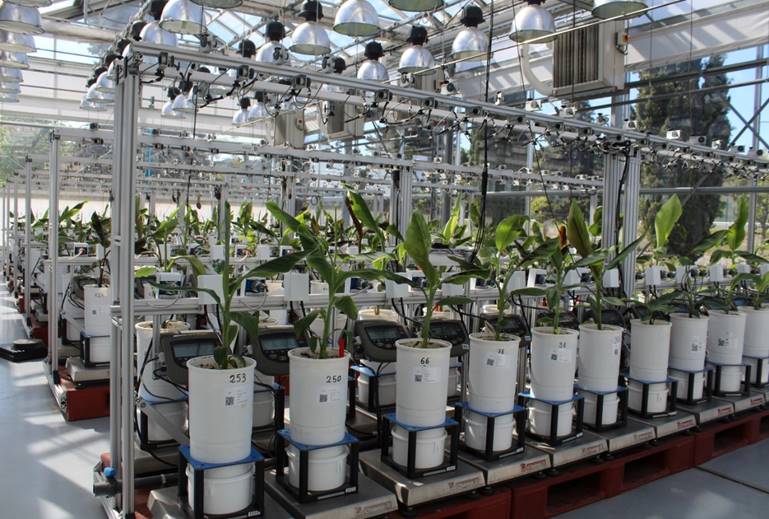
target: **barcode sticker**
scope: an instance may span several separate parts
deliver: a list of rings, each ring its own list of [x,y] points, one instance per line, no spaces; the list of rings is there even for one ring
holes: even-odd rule
[[[235,390],[230,390],[225,393],[225,402],[224,400],[225,407],[233,407],[246,405],[248,402],[249,392],[242,389],[233,389]]]
[[[485,365],[489,367],[505,367],[507,364],[507,356],[503,354],[495,353],[489,353],[486,358]]]
[[[330,389],[325,389],[319,392],[319,403],[323,404],[326,403],[336,402],[340,400],[340,392],[336,390]]]
[[[414,369],[414,383],[436,383],[438,380],[438,368],[434,368],[422,366],[419,366]]]

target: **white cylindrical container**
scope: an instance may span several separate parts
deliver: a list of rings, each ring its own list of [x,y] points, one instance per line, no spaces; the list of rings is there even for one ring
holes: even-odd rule
[[[253,476],[256,467],[252,464],[235,465],[229,468],[233,469],[233,473],[227,476],[216,476],[216,470],[207,470],[204,478],[204,514],[221,515],[232,514],[244,510],[250,506],[253,493]],[[194,472],[192,466],[188,465],[186,471],[188,482],[188,501],[191,508],[194,504]]]
[[[213,356],[191,358],[187,363],[189,374],[189,421],[190,453],[194,459],[209,463],[226,463],[241,460],[250,454],[253,419],[253,402],[255,359],[244,357],[245,368],[216,369]],[[213,474],[219,477],[232,476],[242,469],[236,466],[210,470],[206,476]]]
[[[395,311],[388,309],[365,308],[360,310],[358,313],[358,320],[364,320],[377,319],[396,322],[400,322],[400,317]]]
[[[154,406],[155,410],[164,416],[165,419],[173,424],[178,425],[180,430],[183,430],[183,426],[187,415],[187,407],[185,402],[169,402]],[[148,416],[147,421],[146,440],[151,443],[168,441],[174,438],[162,427]],[[141,410],[137,408],[137,423],[139,423],[141,414]]]
[[[396,342],[397,353],[396,372],[396,419],[400,422],[414,426],[434,426],[445,422],[451,344],[446,341],[431,339],[429,348],[414,347],[420,339],[401,339]]]
[[[485,412],[505,412],[513,409],[515,402],[515,392],[518,358],[519,338],[514,336],[505,336],[505,340],[498,341],[490,339],[479,333],[472,333],[470,337],[469,361],[467,382],[468,386],[468,404],[474,409]]]
[[[532,330],[531,357],[531,392],[534,397],[550,401],[564,401],[573,398],[578,339],[578,331],[562,328],[559,334],[553,334],[550,327],[537,327]],[[546,402],[532,401],[529,410],[530,429],[535,435],[550,436],[552,406]],[[558,419],[557,436],[565,436],[571,432],[573,403],[558,406]]]
[[[111,336],[111,312],[110,286],[87,285],[83,287],[84,295],[84,333],[91,336],[100,337]]]
[[[141,373],[141,385],[139,395],[151,399],[168,399],[175,400],[186,398],[185,394],[167,381],[157,377],[154,373],[160,366],[158,361],[146,358],[150,350],[153,336],[153,321],[136,322],[135,329],[137,352],[137,361],[136,370],[137,376]],[[160,335],[176,334],[189,329],[189,325],[182,321],[166,321],[160,331]]]
[[[469,448],[481,451],[485,451],[486,445],[487,417],[478,414],[468,410],[466,414],[463,418],[465,435],[464,439],[465,443]],[[495,452],[503,451],[509,449],[512,444],[512,436],[515,423],[512,415],[505,415],[495,418],[494,437],[492,449]]]
[[[717,364],[740,364],[742,360],[746,326],[746,315],[743,311],[727,313],[716,310],[710,310],[707,346],[707,359]],[[715,391],[732,392],[739,392],[742,376],[742,370],[740,366],[721,367],[720,387],[715,387]]]
[[[686,399],[688,394],[689,371],[700,371],[704,369],[708,328],[708,317],[704,316],[698,317],[690,317],[686,314],[671,314],[671,332],[669,362],[670,377],[678,381],[677,398]],[[695,373],[694,378],[692,398],[697,399],[702,398],[705,373]]]
[[[332,490],[342,486],[345,482],[348,450],[347,446],[337,446],[328,448],[310,451],[308,461],[308,490],[318,492]],[[299,464],[300,452],[294,447],[290,445],[287,449],[289,482],[294,488],[299,488]]]
[[[769,381],[769,370],[766,365],[765,360],[760,381],[758,378],[758,367],[759,359],[763,359],[769,356],[769,308],[762,308],[757,310],[751,306],[740,308],[746,315],[746,323],[743,356],[752,358],[744,358],[745,363],[751,366],[751,379],[753,383],[764,384]]]
[[[645,382],[664,382],[667,378],[667,374],[670,345],[671,323],[666,321],[657,320],[652,324],[636,319],[631,321],[630,377]]]
[[[272,391],[261,386],[255,386],[253,398],[253,428],[262,427],[271,424],[274,419],[274,397]]]
[[[395,389],[396,385],[395,374],[395,365],[392,363],[382,363],[370,361],[362,359],[361,363],[370,369],[375,373],[378,373],[378,404],[381,406],[389,406],[395,404]],[[361,373],[358,377],[357,382],[357,397],[358,401],[366,405],[368,404],[369,394],[371,387],[371,378]]]
[[[614,391],[618,388],[619,369],[623,331],[621,327],[603,324],[601,330],[594,323],[585,323],[580,326],[579,333],[577,364],[579,387],[595,391]]]
[[[649,384],[649,392],[646,413],[659,413],[664,412],[667,408],[667,402],[669,391],[668,387],[665,383]],[[641,412],[643,409],[643,386],[639,383],[634,381],[630,381],[628,387],[629,391],[628,406],[630,409]]]
[[[268,296],[281,296],[285,295],[285,290],[283,286],[283,281],[279,280],[266,280],[267,292]],[[287,310],[270,310],[269,313],[270,317],[275,320],[278,324],[283,325],[287,324],[288,313]]]
[[[289,351],[290,434],[293,439],[298,442],[309,445],[326,445],[342,441],[346,430],[345,425],[348,384],[349,355],[321,359],[312,357],[308,348],[296,348]]]
[[[445,442],[447,435],[445,429],[432,429],[423,431],[417,433],[417,441],[415,461],[415,469],[428,469],[442,465],[444,458]],[[395,462],[400,465],[406,467],[408,460],[408,433],[400,427],[396,426],[392,430],[393,442],[392,455]]]
[[[623,329],[621,327],[603,324],[601,330],[594,323],[585,323],[580,326],[579,343],[577,361],[578,382],[580,387],[587,390],[604,392],[617,390],[618,384]],[[616,394],[608,394],[604,396],[601,425],[611,425],[616,423],[618,399]],[[592,425],[597,424],[597,395],[587,391],[581,393],[585,400],[583,417],[585,422]]]

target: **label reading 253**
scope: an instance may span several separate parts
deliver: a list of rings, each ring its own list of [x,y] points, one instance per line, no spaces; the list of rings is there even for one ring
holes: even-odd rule
[[[245,373],[239,373],[235,374],[230,374],[229,377],[229,383],[234,384],[239,384],[246,383],[247,381],[247,377]]]

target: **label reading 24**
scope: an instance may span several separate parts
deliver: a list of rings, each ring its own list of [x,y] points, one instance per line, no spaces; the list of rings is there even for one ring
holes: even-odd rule
[[[245,373],[239,373],[235,374],[230,374],[229,377],[229,383],[234,384],[239,384],[246,383],[247,381],[247,377]]]
[[[327,375],[326,378],[326,383],[329,384],[334,384],[339,383],[343,380],[341,375]]]

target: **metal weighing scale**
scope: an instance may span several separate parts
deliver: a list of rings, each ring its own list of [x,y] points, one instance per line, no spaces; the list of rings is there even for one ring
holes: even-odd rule
[[[523,453],[493,461],[488,461],[464,450],[459,450],[459,459],[482,471],[487,486],[491,486],[496,484],[543,471],[551,468],[551,458],[549,454],[528,446]]]
[[[394,494],[360,473],[358,479],[358,488],[356,493],[305,503],[300,503],[277,481],[274,469],[265,473],[265,499],[270,497],[290,512],[290,517],[301,519],[362,519],[384,515],[397,510],[398,505]],[[273,515],[265,514],[267,518],[272,519]]]
[[[486,486],[483,470],[459,459],[455,470],[433,475],[415,480],[411,480],[383,461],[379,449],[360,453],[360,461],[363,474],[375,481],[394,494],[403,509],[408,511],[415,506],[437,500],[468,493]]]
[[[656,433],[653,426],[637,421],[633,421],[628,419],[626,425],[619,428],[608,430],[595,432],[596,435],[606,440],[608,445],[608,452],[612,453],[649,442],[656,439]]]
[[[739,413],[754,408],[762,406],[766,403],[766,396],[764,392],[752,390],[748,395],[730,396],[713,396],[713,402],[717,401],[721,403],[729,403],[733,405],[734,409],[734,413]]]
[[[531,439],[527,439],[527,446],[543,452],[549,456],[552,468],[555,468],[598,456],[608,451],[608,443],[606,439],[590,431],[583,431],[582,436],[567,443],[554,447],[542,442],[538,442]]]
[[[177,488],[174,486],[151,491],[148,502],[148,506],[153,518],[162,519],[188,519],[188,515],[182,509],[178,502],[177,493]],[[264,500],[264,513],[263,517],[271,519],[288,519],[293,518],[291,514],[282,508],[265,491]],[[176,454],[178,458],[178,450]]]
[[[697,404],[689,405],[678,402],[677,408],[686,412],[690,413],[695,416],[698,425],[725,418],[735,413],[735,408],[732,402],[714,398],[708,401]]]
[[[643,424],[654,428],[656,437],[658,439],[697,427],[697,419],[692,413],[681,411],[680,408],[674,416],[666,416],[658,418],[644,418],[637,416],[629,416],[628,421],[628,425],[632,422],[639,422]]]
[[[74,385],[79,388],[97,384],[103,384],[109,381],[109,374],[110,370],[109,365],[96,367],[86,367],[81,357],[70,357],[66,359],[65,366],[68,374]]]

